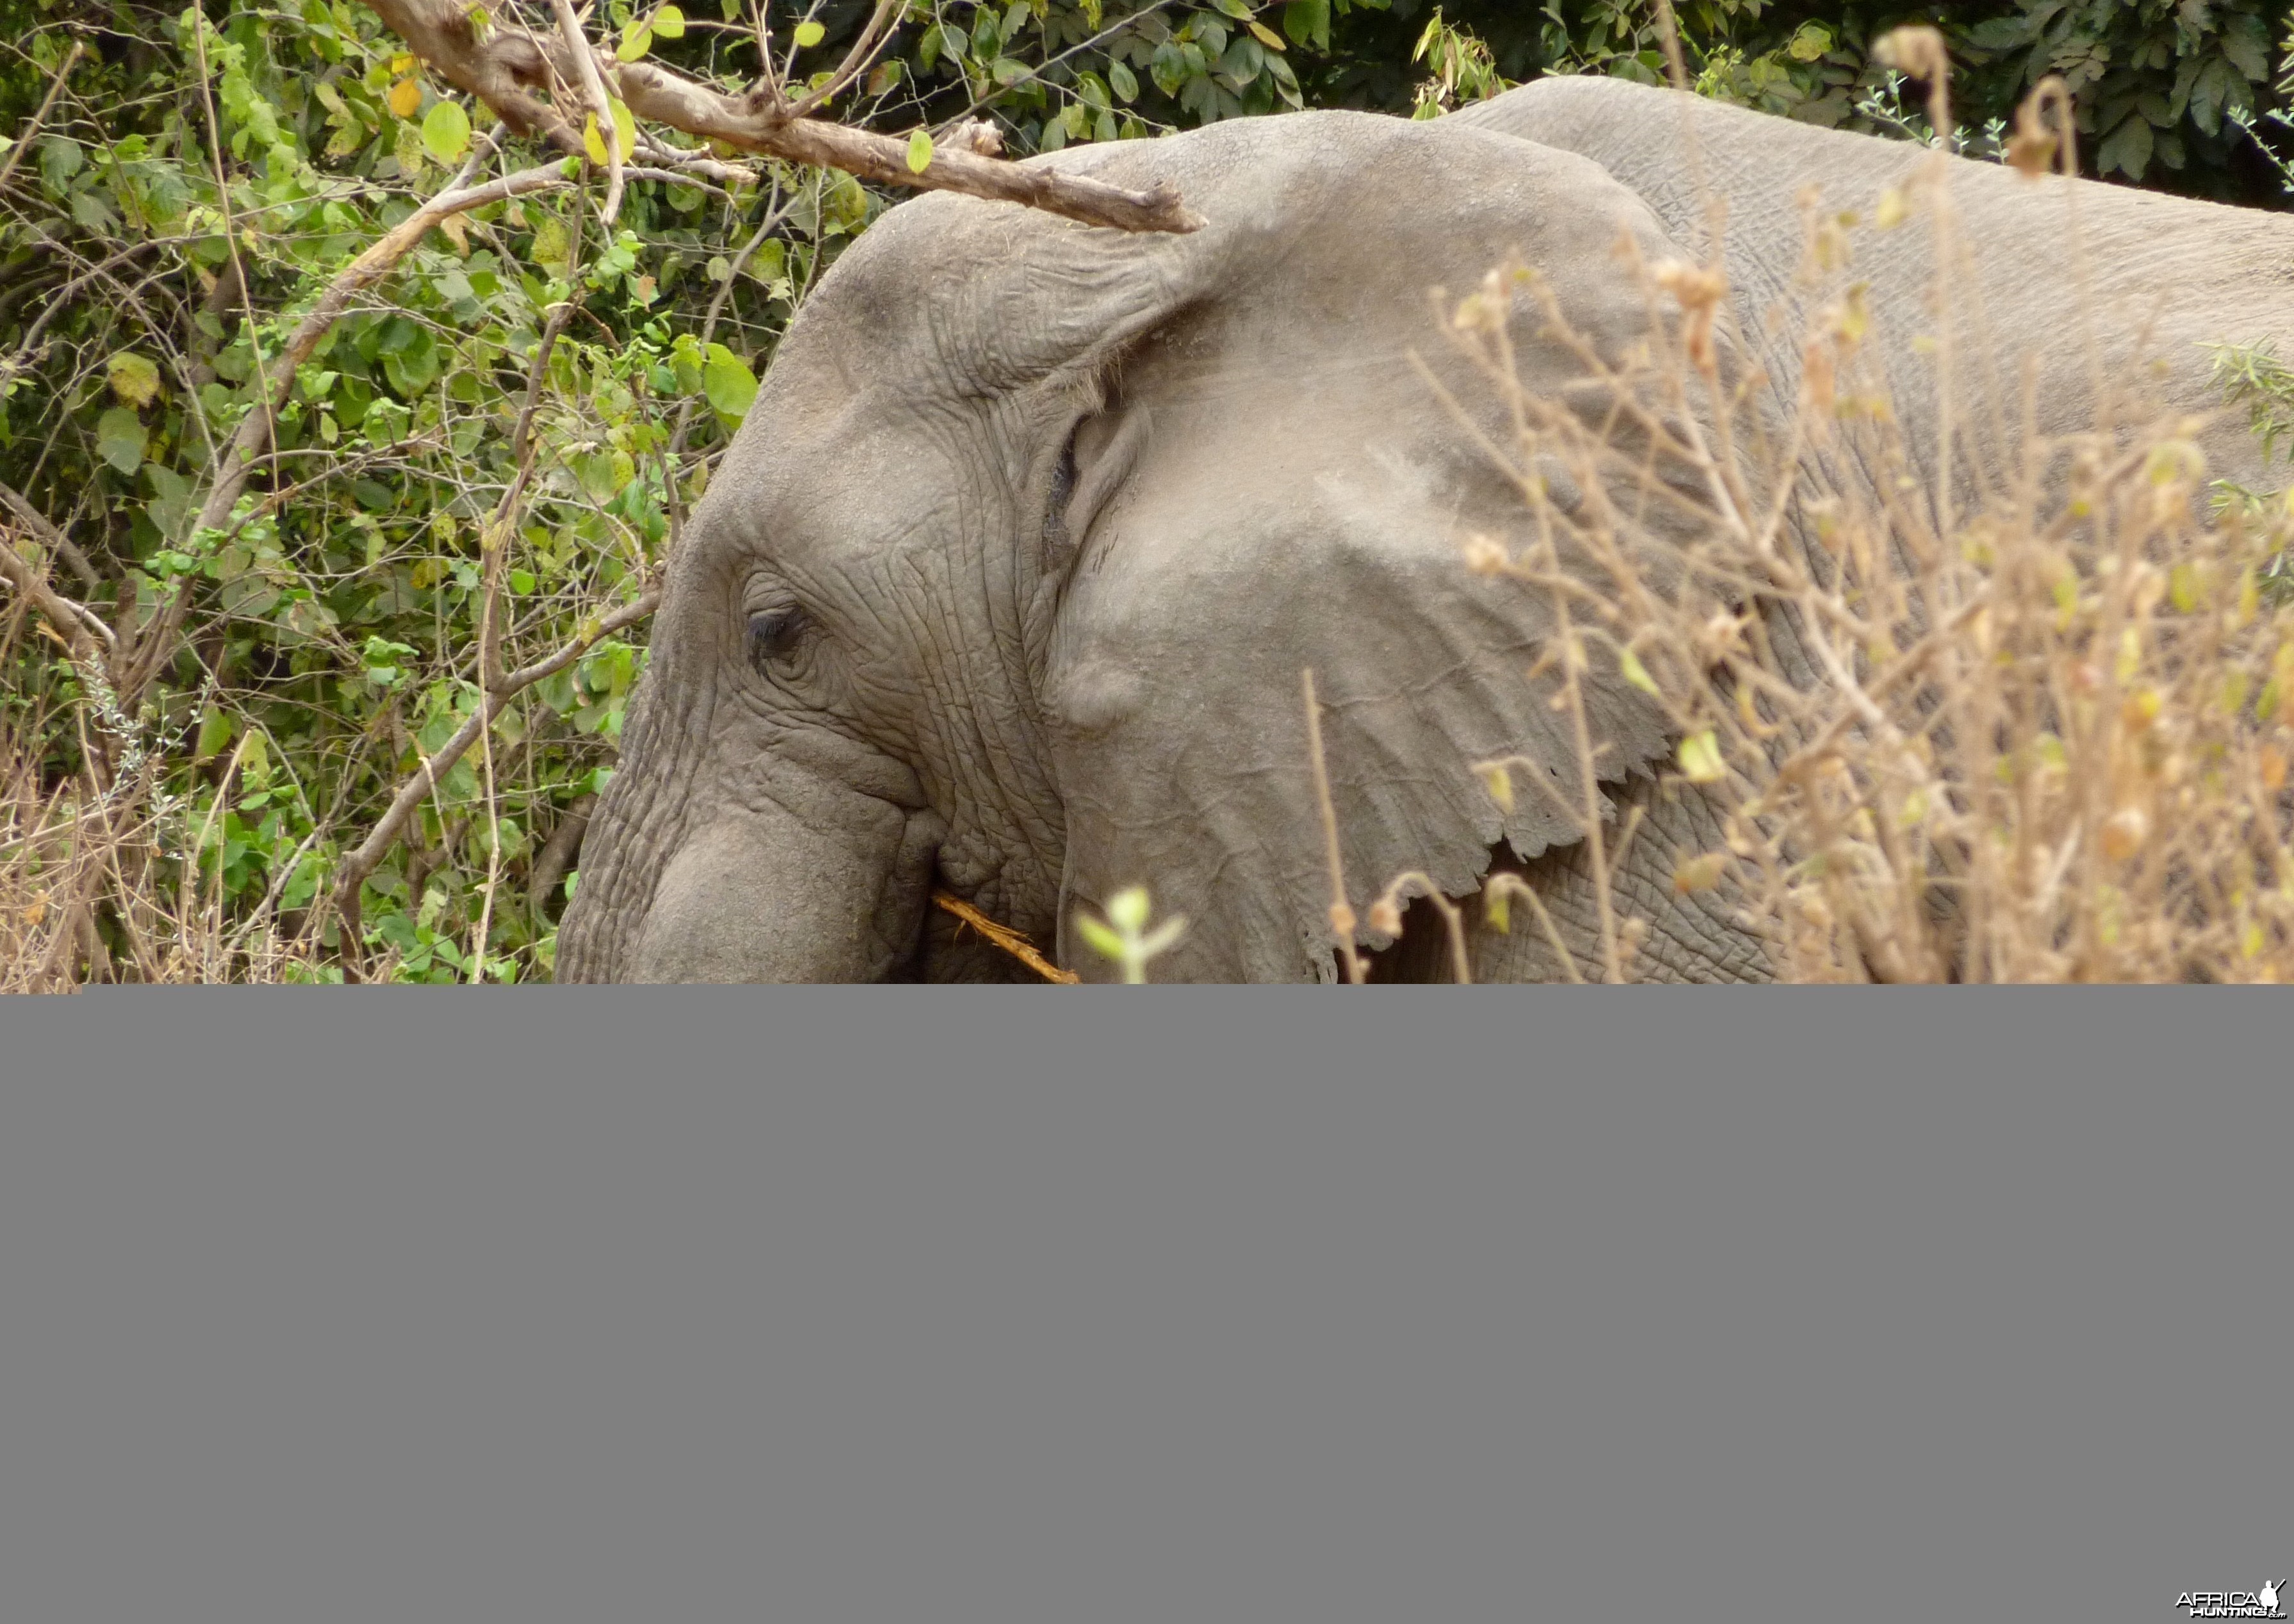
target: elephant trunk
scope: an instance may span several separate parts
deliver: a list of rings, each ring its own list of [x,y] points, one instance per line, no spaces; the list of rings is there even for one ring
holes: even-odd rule
[[[628,948],[644,921],[663,868],[689,827],[682,815],[699,762],[696,754],[663,749],[662,739],[704,737],[709,719],[705,703],[674,705],[664,727],[655,714],[663,708],[664,678],[673,676],[674,653],[659,646],[630,702],[621,740],[621,762],[594,808],[558,935],[553,978],[559,982],[615,982],[628,978]]]
[[[942,828],[939,819],[808,774],[793,785],[775,775],[792,793],[688,822],[691,834],[659,860],[618,849],[603,854],[601,880],[627,904],[640,872],[658,874],[639,905],[599,908],[614,916],[606,929],[586,929],[560,951],[560,979],[651,982],[865,982],[884,979],[915,953]],[[625,839],[643,842],[643,832],[622,831]]]
[[[642,982],[867,982],[883,979],[915,954],[942,829],[939,819],[818,779],[801,810],[772,802],[744,815],[711,819],[668,861],[626,959],[626,978]]]

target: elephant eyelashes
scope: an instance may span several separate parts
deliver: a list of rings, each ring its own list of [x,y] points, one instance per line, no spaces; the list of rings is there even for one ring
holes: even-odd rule
[[[804,616],[800,609],[789,608],[750,614],[746,622],[746,648],[751,665],[763,675],[769,662],[785,658],[794,649],[804,627]]]

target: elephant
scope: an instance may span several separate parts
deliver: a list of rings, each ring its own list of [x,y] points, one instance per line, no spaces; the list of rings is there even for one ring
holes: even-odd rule
[[[1083,980],[1112,978],[1074,922],[1135,882],[1188,927],[1153,972],[1172,981],[1331,981],[1340,975],[1330,863],[1300,673],[1318,685],[1330,834],[1354,910],[1404,870],[1465,899],[1504,869],[1534,888],[1571,955],[1597,961],[1597,904],[1580,825],[1537,794],[1494,800],[1470,764],[1508,755],[1542,766],[1561,801],[1584,805],[1578,753],[1532,668],[1554,628],[1533,594],[1500,592],[1460,564],[1467,537],[1520,532],[1522,494],[1480,446],[1504,410],[1439,333],[1430,288],[1468,291],[1509,256],[1534,264],[1574,330],[1620,353],[1647,332],[1652,305],[1615,257],[1621,238],[1646,262],[1698,260],[1720,195],[1740,356],[1786,402],[1799,383],[1796,329],[1763,327],[1766,311],[1794,304],[1803,184],[1862,209],[1929,157],[1923,150],[1614,80],[1550,78],[1432,121],[1314,110],[1029,159],[1131,186],[1172,182],[1208,223],[1191,234],[1126,234],[991,201],[934,192],[892,207],[838,260],[792,322],[667,571],[649,654],[558,938],[559,979],[717,982],[1034,979],[929,902],[938,888],[1039,941]],[[2294,333],[2294,226],[2282,217],[1949,159],[1973,272],[1946,280],[1950,298],[2039,369],[2043,430],[2083,425],[2141,359],[2154,395],[2194,412],[2218,406],[2199,342]],[[1614,887],[1647,922],[1639,979],[1752,982],[1770,975],[1763,943],[1720,893],[1676,890],[1672,856],[1716,843],[1715,810],[1663,774],[1675,743],[1654,703],[1614,672],[1583,677],[1601,798],[1643,818]],[[1934,321],[1931,237],[1902,229],[1860,248],[1875,328],[1900,339]],[[1493,930],[1468,906],[1470,970],[1484,981],[1560,978],[1546,933]],[[1358,932],[1376,979],[1447,978],[1447,947],[1411,919]],[[1525,313],[1511,338],[1529,386],[1565,392],[1577,363]],[[2250,439],[2234,422],[2208,431],[2218,470],[2258,472]],[[2084,277],[2094,345],[2073,342],[2062,279]],[[1926,444],[1923,380],[1905,377],[1908,438]]]

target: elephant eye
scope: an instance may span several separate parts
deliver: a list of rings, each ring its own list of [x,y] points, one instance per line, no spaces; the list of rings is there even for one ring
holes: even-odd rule
[[[785,657],[796,646],[805,623],[802,610],[793,607],[752,613],[746,621],[746,646],[750,662],[761,675],[769,662]]]

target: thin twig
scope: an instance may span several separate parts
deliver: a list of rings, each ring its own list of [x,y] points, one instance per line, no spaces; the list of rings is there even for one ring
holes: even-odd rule
[[[1320,710],[1313,672],[1310,667],[1301,671],[1310,758],[1332,889],[1332,899],[1328,914],[1348,981],[1355,986],[1364,983],[1364,969],[1354,941],[1357,920],[1346,896],[1340,840],[1334,803],[1327,775],[1320,721]]]
[[[906,0],[878,0],[877,7],[837,69],[819,89],[809,93],[789,110],[792,117],[805,117],[824,108],[869,69],[892,37],[891,24],[905,8]]]
[[[64,59],[54,73],[45,96],[4,158],[0,159],[0,186],[5,185],[63,90],[68,75],[85,51],[85,40],[75,38]]]
[[[1051,983],[1064,985],[1079,984],[1078,975],[1046,962],[1024,935],[990,919],[969,903],[943,889],[935,889],[931,899],[936,905],[977,930],[997,946],[1009,954]]]

